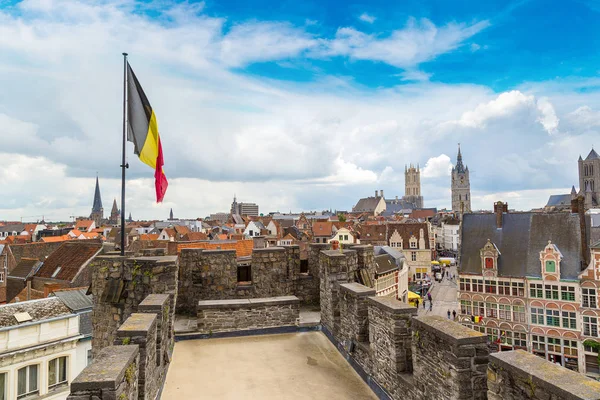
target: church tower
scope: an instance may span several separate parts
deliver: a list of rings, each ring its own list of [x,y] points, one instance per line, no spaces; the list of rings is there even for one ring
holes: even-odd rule
[[[411,163],[409,167],[405,167],[405,195],[402,199],[413,204],[415,208],[423,208],[423,198],[421,194],[420,175],[420,169],[418,165],[415,167]]]
[[[584,196],[585,200],[585,210],[600,206],[600,157],[592,147],[592,149],[584,161],[580,155],[578,162],[579,178],[580,195]]]
[[[117,207],[116,199],[114,199],[110,217],[109,223],[115,225],[119,224],[120,216],[120,212],[118,208]]]
[[[468,167],[464,166],[462,160],[462,156],[459,143],[458,152],[456,165],[452,168],[451,177],[452,205],[452,211],[460,213],[466,213],[471,212],[471,201],[470,186],[469,171]]]
[[[104,218],[103,213],[103,208],[100,193],[98,175],[96,181],[95,191],[92,212],[90,216],[90,219],[94,220],[97,227],[101,226],[103,218]]]

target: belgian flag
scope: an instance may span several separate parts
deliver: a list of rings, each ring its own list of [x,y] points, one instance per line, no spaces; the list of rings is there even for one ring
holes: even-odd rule
[[[127,140],[134,143],[134,150],[142,162],[155,169],[155,180],[156,196],[157,202],[162,202],[168,186],[168,182],[163,170],[164,160],[157,122],[155,114],[140,84],[129,63],[127,63],[127,91],[128,125]]]

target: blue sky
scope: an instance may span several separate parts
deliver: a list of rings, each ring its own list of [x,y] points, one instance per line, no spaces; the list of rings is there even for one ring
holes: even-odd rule
[[[172,207],[179,216],[196,217],[227,209],[234,192],[240,201],[259,202],[262,212],[333,208],[349,210],[358,199],[382,188],[388,196],[403,195],[405,163],[421,164],[425,206],[450,207],[449,169],[455,161],[457,142],[462,144],[464,159],[471,171],[474,208],[489,209],[495,200],[508,201],[511,208],[528,209],[543,206],[550,194],[566,192],[577,183],[577,156],[588,154],[600,130],[600,3],[596,1],[408,1],[396,2],[252,1],[188,2],[116,0],[90,1],[42,0],[0,1],[0,134],[2,138],[0,180],[4,195],[0,201],[0,220],[42,214],[58,219],[89,214],[97,172],[107,206],[119,195],[119,159],[122,51],[130,52],[130,60],[158,116],[165,156],[165,170],[171,184],[163,205],[153,203],[152,172],[130,155],[128,202],[134,218],[161,218]]]

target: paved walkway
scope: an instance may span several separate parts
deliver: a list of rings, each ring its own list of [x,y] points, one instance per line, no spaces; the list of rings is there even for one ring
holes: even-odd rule
[[[442,282],[434,282],[431,292],[433,303],[432,311],[429,311],[429,302],[426,300],[425,310],[420,303],[418,314],[419,316],[426,315],[437,315],[447,317],[447,312],[449,309],[451,313],[455,309],[458,315],[459,311],[459,305],[457,299],[457,283],[455,280],[451,280],[444,278]],[[450,267],[450,272],[455,276],[457,272],[457,267]]]

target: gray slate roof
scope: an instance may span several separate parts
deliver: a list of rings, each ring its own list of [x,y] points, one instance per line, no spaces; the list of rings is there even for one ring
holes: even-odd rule
[[[93,299],[92,295],[87,295],[87,288],[77,288],[75,289],[57,290],[53,292],[54,296],[62,300],[65,305],[74,312],[78,312],[84,310],[93,308]]]
[[[564,257],[561,263],[561,279],[577,279],[579,273],[582,269],[581,255],[581,236],[578,215],[569,213],[504,213],[502,219],[503,229],[496,229],[496,214],[467,214],[463,216],[460,258],[460,273],[482,274],[480,251],[489,239],[495,244],[501,253],[498,260],[498,275],[506,277],[541,277],[541,264],[539,260],[539,252],[543,250],[550,240],[556,245]]]
[[[368,198],[364,198],[360,199],[353,209],[353,211],[363,211],[370,212],[374,211],[381,200],[381,197],[366,197]]]
[[[23,224],[14,224],[10,225],[0,226],[0,232],[23,232],[25,228],[25,225]]]
[[[598,154],[596,153],[594,149],[592,149],[588,155],[585,160],[587,161],[592,160],[594,160],[600,158]]]
[[[23,323],[28,323],[40,321],[61,316],[72,315],[73,313],[60,299],[51,297],[38,300],[34,300],[10,304],[2,305],[0,307],[0,328],[15,326],[19,325],[14,316],[15,313],[28,312],[33,319]]]
[[[26,280],[30,276],[36,273],[39,268],[43,263],[36,259],[26,258],[22,258],[15,268],[9,273],[8,277],[17,279]]]
[[[398,213],[403,214],[409,214],[414,208],[414,204],[410,202],[402,200],[397,200],[386,200],[386,210],[381,215],[387,216],[391,216]]]
[[[562,206],[566,205],[570,206],[571,202],[571,194],[563,194],[559,195],[551,195],[546,205],[546,207],[557,206]]]
[[[384,253],[385,254],[378,255],[374,257],[376,269],[377,274],[383,274],[394,270],[398,268],[393,257],[389,255]]]

